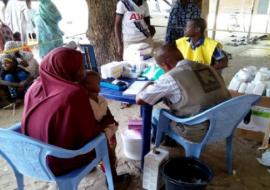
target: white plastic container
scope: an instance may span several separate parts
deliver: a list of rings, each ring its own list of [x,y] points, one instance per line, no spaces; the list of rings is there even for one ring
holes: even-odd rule
[[[255,88],[255,84],[253,83],[248,83],[248,84],[245,91],[246,94],[253,94],[254,88]]]
[[[123,71],[123,67],[125,63],[126,62],[112,62],[101,66],[101,74],[102,78],[106,79],[109,78],[119,78],[121,75]]]
[[[152,53],[152,48],[148,45],[150,44],[144,43],[139,43],[131,45],[130,45],[124,50],[123,59],[125,61],[129,62],[133,64],[138,64],[143,63],[144,56],[150,56]]]
[[[139,132],[138,132],[134,130],[128,130],[128,129],[121,133],[122,141],[123,141],[124,153],[127,158],[134,160],[141,160],[142,144],[142,138]]]
[[[239,93],[245,93],[247,87],[247,83],[243,82],[243,84],[242,82],[238,90]]]
[[[255,84],[255,88],[253,90],[253,94],[260,95],[262,95],[265,89],[265,84],[261,82],[259,82]]]
[[[164,183],[164,182],[161,176],[160,167],[169,157],[169,152],[166,150],[158,148],[154,152],[152,149],[144,158],[144,162],[143,181],[143,188],[149,190],[159,190],[162,186]]]
[[[238,79],[239,80],[243,82],[248,82],[250,79],[251,75],[250,71],[242,69],[239,71],[238,71],[237,75],[236,75]]]
[[[238,90],[241,84],[241,82],[237,77],[236,75],[231,81],[228,87],[229,90],[239,91]]]

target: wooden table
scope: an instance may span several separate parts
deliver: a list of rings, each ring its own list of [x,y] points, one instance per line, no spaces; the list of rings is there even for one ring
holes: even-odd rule
[[[265,130],[264,134],[263,134],[259,132],[252,131],[243,129],[237,129],[237,134],[241,136],[245,136],[249,138],[253,138],[256,139],[260,138],[260,141],[263,137],[263,139],[261,147],[258,148],[261,149],[267,149],[269,145],[270,126],[270,125],[270,121],[266,129]],[[256,105],[257,106],[265,107],[266,108],[270,108],[270,97],[268,97],[262,96],[260,100]],[[243,95],[243,94],[234,91],[230,91],[232,97]]]

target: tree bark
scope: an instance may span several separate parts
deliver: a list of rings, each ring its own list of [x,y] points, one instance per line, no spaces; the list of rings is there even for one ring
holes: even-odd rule
[[[109,62],[116,60],[116,44],[114,30],[114,25],[115,15],[117,0],[86,0],[88,7],[89,11],[88,26],[87,36],[94,48],[97,62],[97,65],[100,66]]]
[[[201,9],[201,17],[205,19],[207,22],[209,11],[209,2],[210,4],[209,0],[199,0],[198,2],[199,6]]]

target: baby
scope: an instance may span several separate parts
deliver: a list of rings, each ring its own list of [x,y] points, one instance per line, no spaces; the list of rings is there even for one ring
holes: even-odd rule
[[[89,95],[89,99],[95,118],[97,121],[99,126],[102,127],[105,133],[107,138],[109,141],[110,146],[114,146],[116,145],[115,138],[115,131],[116,133],[118,127],[118,123],[115,120],[108,107],[108,104],[104,97],[100,96],[99,97],[100,87],[100,82],[101,78],[99,74],[97,72],[91,71],[87,71],[86,75],[86,79],[83,81],[83,85],[87,90]]]
[[[100,87],[100,82],[101,78],[99,74],[97,72],[91,71],[87,71],[86,74],[86,78],[83,82],[82,85],[87,89],[89,96],[89,100],[95,117],[99,126],[104,130],[109,146],[109,152],[110,160],[112,168],[112,172],[114,177],[114,182],[116,183],[116,187],[118,186],[117,184],[120,183],[122,188],[123,182],[125,183],[123,184],[128,184],[130,180],[130,175],[126,173],[119,175],[116,174],[116,157],[115,150],[117,143],[115,134],[118,128],[118,124],[114,119],[108,107],[107,101],[106,101],[104,97],[100,96],[99,97]],[[98,165],[102,171],[105,172],[105,170],[102,164]],[[120,189],[124,189],[117,187]]]

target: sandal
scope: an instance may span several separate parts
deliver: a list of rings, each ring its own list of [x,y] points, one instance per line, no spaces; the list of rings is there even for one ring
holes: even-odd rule
[[[125,102],[121,102],[120,109],[124,109],[130,107],[132,104]]]

